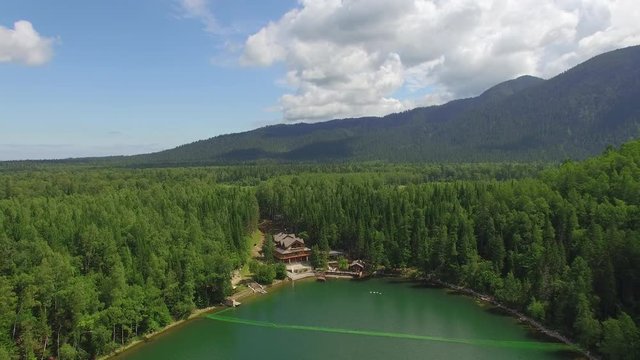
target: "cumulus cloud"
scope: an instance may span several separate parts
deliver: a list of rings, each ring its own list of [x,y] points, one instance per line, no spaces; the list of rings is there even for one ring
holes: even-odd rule
[[[262,66],[284,63],[288,72],[283,80],[289,92],[280,98],[280,105],[286,121],[310,121],[362,115],[381,115],[421,105],[474,95],[499,82],[525,74],[550,77],[598,53],[640,43],[640,10],[633,0],[373,0],[299,0],[299,5],[246,39],[242,61],[245,65]],[[401,99],[396,95],[401,89],[405,93],[424,93],[428,94]]]
[[[53,57],[53,39],[49,38],[43,37],[37,32],[29,21],[22,20],[14,23],[14,28],[7,28],[0,25],[0,62],[7,62],[18,63],[31,66],[38,66],[46,63]]]

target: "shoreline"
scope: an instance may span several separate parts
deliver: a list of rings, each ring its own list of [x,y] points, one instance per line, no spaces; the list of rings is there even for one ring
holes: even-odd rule
[[[105,360],[114,358],[123,353],[149,341],[153,338],[165,333],[170,330],[181,325],[185,324],[190,321],[200,317],[205,314],[210,313],[224,306],[212,306],[211,307],[195,309],[186,319],[182,319],[172,322],[160,329],[148,334],[142,335],[129,343],[122,346],[110,353],[97,358],[99,360]]]
[[[548,339],[552,339],[570,346],[575,352],[579,353],[587,359],[592,360],[602,360],[566,336],[555,330],[550,329],[541,323],[530,317],[500,302],[490,295],[480,293],[472,289],[443,281],[431,275],[427,276],[417,276],[417,272],[396,272],[387,274],[374,274],[364,277],[363,280],[370,278],[379,278],[398,279],[402,281],[413,282],[418,282],[438,287],[447,290],[451,293],[471,297],[477,301],[494,307],[504,312],[505,315],[515,319],[522,324],[527,326],[538,334],[544,335]]]
[[[122,354],[153,339],[170,331],[195,319],[202,318],[204,315],[217,312],[228,308],[230,307],[220,304],[219,305],[196,309],[185,319],[183,319],[172,322],[164,327],[151,333],[140,336],[136,339],[118,348],[112,352],[97,358],[99,360],[104,360],[113,359]],[[260,295],[268,295],[254,292],[249,289],[246,289],[242,291],[231,295],[229,297],[235,300],[242,300],[256,298]],[[276,280],[270,285],[264,287],[269,290],[282,288],[286,283],[290,283],[293,281],[285,280]]]
[[[534,331],[545,336],[550,339],[556,340],[569,346],[575,351],[590,360],[600,360],[588,351],[584,349],[567,337],[556,331],[547,328],[542,324],[520,312],[501,303],[491,296],[480,293],[472,289],[445,282],[435,278],[417,278],[400,274],[396,275],[377,275],[365,277],[359,280],[366,280],[367,278],[396,279],[400,279],[404,281],[418,282],[438,286],[451,292],[471,297],[476,300],[502,310],[508,316],[513,318],[522,324],[528,326]],[[147,334],[117,349],[113,352],[98,358],[100,360],[105,360],[115,358],[123,353],[143,344],[160,335],[164,334],[173,329],[210,313],[214,313],[231,307],[220,304],[221,305],[197,309],[185,319],[179,320],[171,323],[161,329],[149,334]],[[263,294],[248,289],[242,291],[228,296],[235,300],[252,300],[271,293]],[[277,280],[272,284],[264,287],[269,290],[277,290],[282,288],[287,284],[293,284],[298,281],[303,282],[313,281],[310,277],[298,280]],[[335,277],[334,280],[347,280],[349,279]]]
[[[407,280],[416,280],[433,285],[440,286],[453,292],[468,296],[497,308],[503,311],[509,316],[530,327],[539,333],[570,346],[574,351],[578,352],[590,360],[600,360],[598,358],[567,337],[557,331],[549,329],[539,322],[524,314],[497,301],[494,297],[480,293],[472,289],[445,282],[435,278],[429,278],[413,279],[401,276],[400,277]]]

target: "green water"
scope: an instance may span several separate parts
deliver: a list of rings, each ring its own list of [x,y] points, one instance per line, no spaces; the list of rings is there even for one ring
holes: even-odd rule
[[[565,345],[537,340],[512,318],[494,314],[484,309],[468,297],[452,295],[441,289],[425,288],[414,284],[375,279],[366,281],[329,281],[325,283],[305,282],[283,288],[245,302],[241,307],[220,312],[189,322],[123,354],[117,359],[291,359],[457,359],[564,359],[572,357]]]

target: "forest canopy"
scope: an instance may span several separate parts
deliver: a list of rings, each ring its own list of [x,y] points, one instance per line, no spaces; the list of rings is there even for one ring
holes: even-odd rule
[[[491,294],[504,303],[524,311],[553,328],[576,339],[583,347],[596,350],[611,358],[629,358],[640,352],[640,343],[637,325],[640,311],[640,140],[622,145],[619,151],[610,149],[602,156],[579,163],[568,162],[557,168],[551,168],[534,178],[502,181],[490,180],[431,182],[399,186],[377,181],[375,177],[354,175],[290,176],[276,178],[259,185],[257,194],[262,214],[266,218],[278,216],[295,229],[306,231],[315,242],[344,250],[366,260],[375,267],[400,268],[408,266],[419,268],[425,274]]]
[[[582,162],[566,162],[557,167],[536,164],[410,165],[378,163],[228,166],[163,169],[136,169],[76,166],[2,167],[0,179],[0,359],[28,359],[52,356],[62,359],[94,358],[189,314],[195,309],[215,305],[231,292],[230,274],[248,261],[250,236],[256,229],[260,218],[281,219],[290,229],[307,232],[310,244],[343,250],[377,268],[413,268],[428,276],[482,291],[564,333],[584,346],[614,360],[629,358],[640,351],[640,228],[640,140]]]
[[[218,185],[196,178],[168,178],[158,172],[126,176],[104,173],[99,175],[82,173],[67,178],[62,185],[36,178],[6,177],[4,193],[6,199],[0,201],[0,295],[0,358],[19,358],[28,359],[55,356],[59,358],[92,358],[109,352],[139,335],[151,332],[190,314],[193,309],[216,304],[231,291],[230,272],[245,261],[249,246],[247,237],[256,228],[258,211],[252,189]]]

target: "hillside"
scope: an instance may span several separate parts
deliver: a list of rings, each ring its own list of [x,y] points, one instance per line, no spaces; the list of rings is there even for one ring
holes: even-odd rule
[[[567,159],[581,159],[600,152],[608,145],[616,146],[638,136],[640,131],[640,59],[640,45],[609,52],[595,57],[548,80],[525,76],[496,85],[477,97],[452,101],[443,105],[415,109],[382,117],[370,117],[336,120],[310,124],[305,123],[273,125],[246,132],[219,136],[151,154],[122,157],[65,160],[67,162],[123,164],[137,166],[171,166],[265,161],[300,162],[386,161],[391,162],[476,162],[499,161],[561,161]]]
[[[452,101],[443,105],[415,109],[382,117],[368,117],[334,120],[318,123],[279,124],[241,133],[225,135],[180,146],[176,148],[152,154],[135,156],[127,159],[134,163],[178,164],[185,163],[233,163],[268,159],[288,162],[303,161],[337,161],[360,160],[405,161],[428,161],[451,160],[442,147],[430,139],[431,135],[421,136],[415,133],[425,126],[434,130],[481,106],[487,106],[544,81],[533,76],[524,76],[494,86],[478,97]],[[423,151],[416,153],[419,148],[430,142],[440,150],[440,154],[428,154]]]
[[[640,47],[636,46],[602,54],[551,79],[547,80],[526,76],[500,84],[473,98],[453,101],[444,105],[417,109],[380,118],[365,118],[337,120],[314,124],[274,125],[243,133],[220,136],[154,154],[131,158],[135,162],[170,163],[193,162],[233,162],[272,159],[288,161],[375,160],[398,161],[457,161],[530,160],[562,160],[568,158],[582,158],[599,152],[608,145],[617,145],[638,135],[640,123],[640,105],[636,102],[640,97]]]

